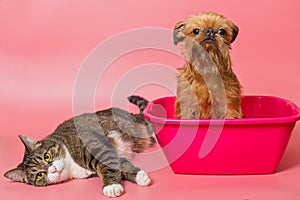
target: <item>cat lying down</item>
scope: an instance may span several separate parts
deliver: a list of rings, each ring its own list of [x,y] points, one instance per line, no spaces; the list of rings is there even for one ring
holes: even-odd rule
[[[140,114],[133,114],[117,108],[112,108],[92,113],[83,114],[70,119],[60,124],[53,133],[38,142],[26,136],[19,136],[25,146],[25,152],[23,160],[16,168],[9,171],[4,174],[5,177],[14,181],[22,182],[36,186],[45,186],[76,178],[87,178],[97,176],[101,177],[103,184],[103,194],[108,197],[116,197],[121,195],[124,191],[121,180],[123,179],[128,180],[142,186],[148,186],[151,182],[147,173],[143,170],[133,165],[128,159],[131,154],[143,152],[151,147],[156,141],[151,124],[144,118],[142,113],[148,102],[148,101],[138,96],[131,96],[127,99],[140,108]]]

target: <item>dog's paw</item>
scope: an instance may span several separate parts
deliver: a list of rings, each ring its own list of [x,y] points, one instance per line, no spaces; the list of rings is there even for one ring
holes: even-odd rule
[[[137,173],[136,178],[136,183],[141,186],[146,186],[150,185],[151,181],[148,175],[144,170],[141,170]]]
[[[124,190],[122,185],[120,184],[114,184],[110,185],[103,187],[103,194],[108,197],[117,197],[123,194]]]

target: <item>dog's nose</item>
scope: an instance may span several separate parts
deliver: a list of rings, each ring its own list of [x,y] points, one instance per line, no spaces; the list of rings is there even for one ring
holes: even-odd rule
[[[216,32],[212,29],[207,29],[205,32],[207,37],[212,38],[213,38]]]

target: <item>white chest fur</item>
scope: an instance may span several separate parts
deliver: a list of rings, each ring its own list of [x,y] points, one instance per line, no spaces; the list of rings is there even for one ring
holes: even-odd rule
[[[86,178],[95,173],[80,166],[74,161],[66,147],[64,147],[66,154],[65,158],[60,159],[53,161],[52,167],[51,165],[48,169],[48,171],[47,176],[49,180],[49,183],[57,183],[62,182],[69,179],[78,178]]]
[[[65,146],[66,155],[65,162],[68,163],[68,167],[70,172],[71,178],[86,178],[95,173],[82,167],[77,164],[72,158],[69,152]]]

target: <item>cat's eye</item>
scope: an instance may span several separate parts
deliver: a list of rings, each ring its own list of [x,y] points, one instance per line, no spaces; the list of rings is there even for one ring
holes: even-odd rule
[[[192,32],[194,35],[198,35],[200,33],[200,29],[196,28],[195,29],[194,28]]]
[[[221,28],[218,30],[218,34],[222,36],[226,34],[227,33],[225,29]]]
[[[44,159],[46,162],[50,162],[51,160],[51,155],[49,153],[45,153],[44,155]]]
[[[46,174],[43,172],[38,172],[36,175],[37,180],[38,179],[41,179],[45,177]]]

